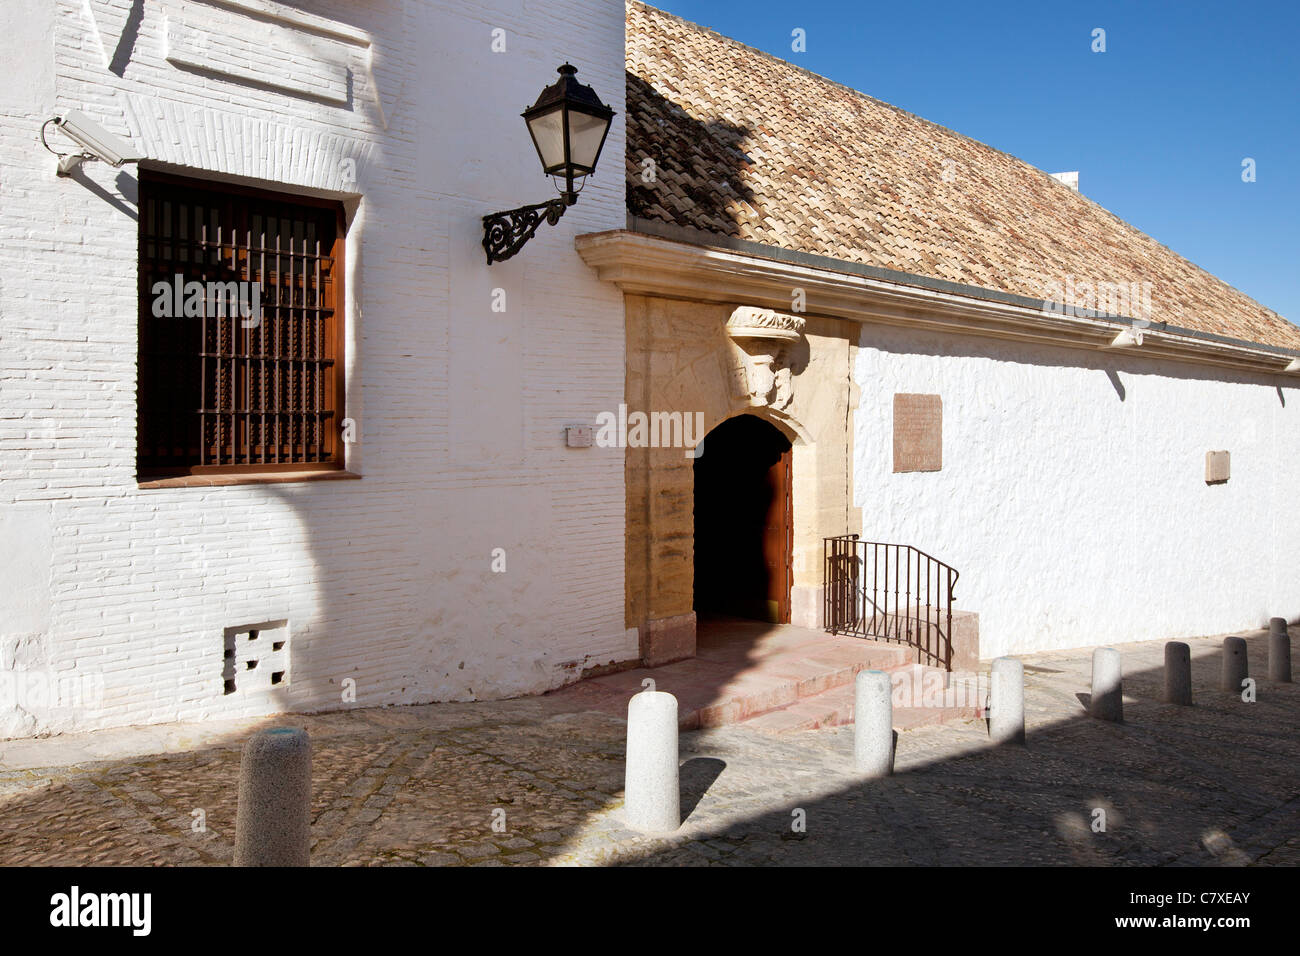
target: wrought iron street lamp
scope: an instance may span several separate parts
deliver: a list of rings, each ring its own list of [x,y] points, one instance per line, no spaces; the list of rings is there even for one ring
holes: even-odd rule
[[[559,197],[545,202],[484,216],[484,246],[488,263],[505,260],[516,254],[535,233],[543,221],[555,225],[568,207],[576,202],[586,176],[594,172],[615,112],[601,102],[594,90],[576,80],[577,69],[566,63],[558,68],[560,79],[542,91],[535,104],[522,113],[545,173],[564,183]]]

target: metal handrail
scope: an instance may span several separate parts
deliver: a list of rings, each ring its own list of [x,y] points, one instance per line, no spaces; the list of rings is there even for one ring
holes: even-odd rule
[[[951,669],[952,608],[956,581],[961,575],[949,565],[914,546],[900,543],[863,541],[855,534],[824,538],[824,627],[831,632],[904,643],[916,649],[918,661]]]

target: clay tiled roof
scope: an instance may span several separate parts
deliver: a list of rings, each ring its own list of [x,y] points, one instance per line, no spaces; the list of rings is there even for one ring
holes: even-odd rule
[[[634,1],[627,6],[628,211],[638,217],[813,254],[1040,299],[1051,298],[1052,283],[1151,283],[1151,320],[1272,346],[1300,349],[1300,328],[1023,161],[694,24]],[[654,182],[644,180],[644,160],[654,160]]]

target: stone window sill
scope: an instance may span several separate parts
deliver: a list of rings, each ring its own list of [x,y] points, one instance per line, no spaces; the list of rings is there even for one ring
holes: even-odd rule
[[[236,474],[211,474],[191,475],[140,481],[137,487],[142,490],[190,487],[213,487],[258,484],[272,484],[361,479],[363,475],[343,470],[303,470]]]

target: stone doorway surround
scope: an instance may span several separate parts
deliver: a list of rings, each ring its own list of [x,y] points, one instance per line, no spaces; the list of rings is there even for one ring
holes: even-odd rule
[[[793,551],[791,624],[820,629],[822,538],[861,524],[850,499],[852,377],[855,325],[841,320],[733,303],[720,304],[646,295],[626,295],[627,368],[626,397],[627,409],[703,418],[697,438],[736,415],[751,414],[770,422],[791,441],[793,458]],[[638,628],[641,662],[652,667],[695,655],[696,621],[693,606],[694,544],[694,459],[691,450],[680,447],[628,447],[625,460],[627,504],[626,625]]]

